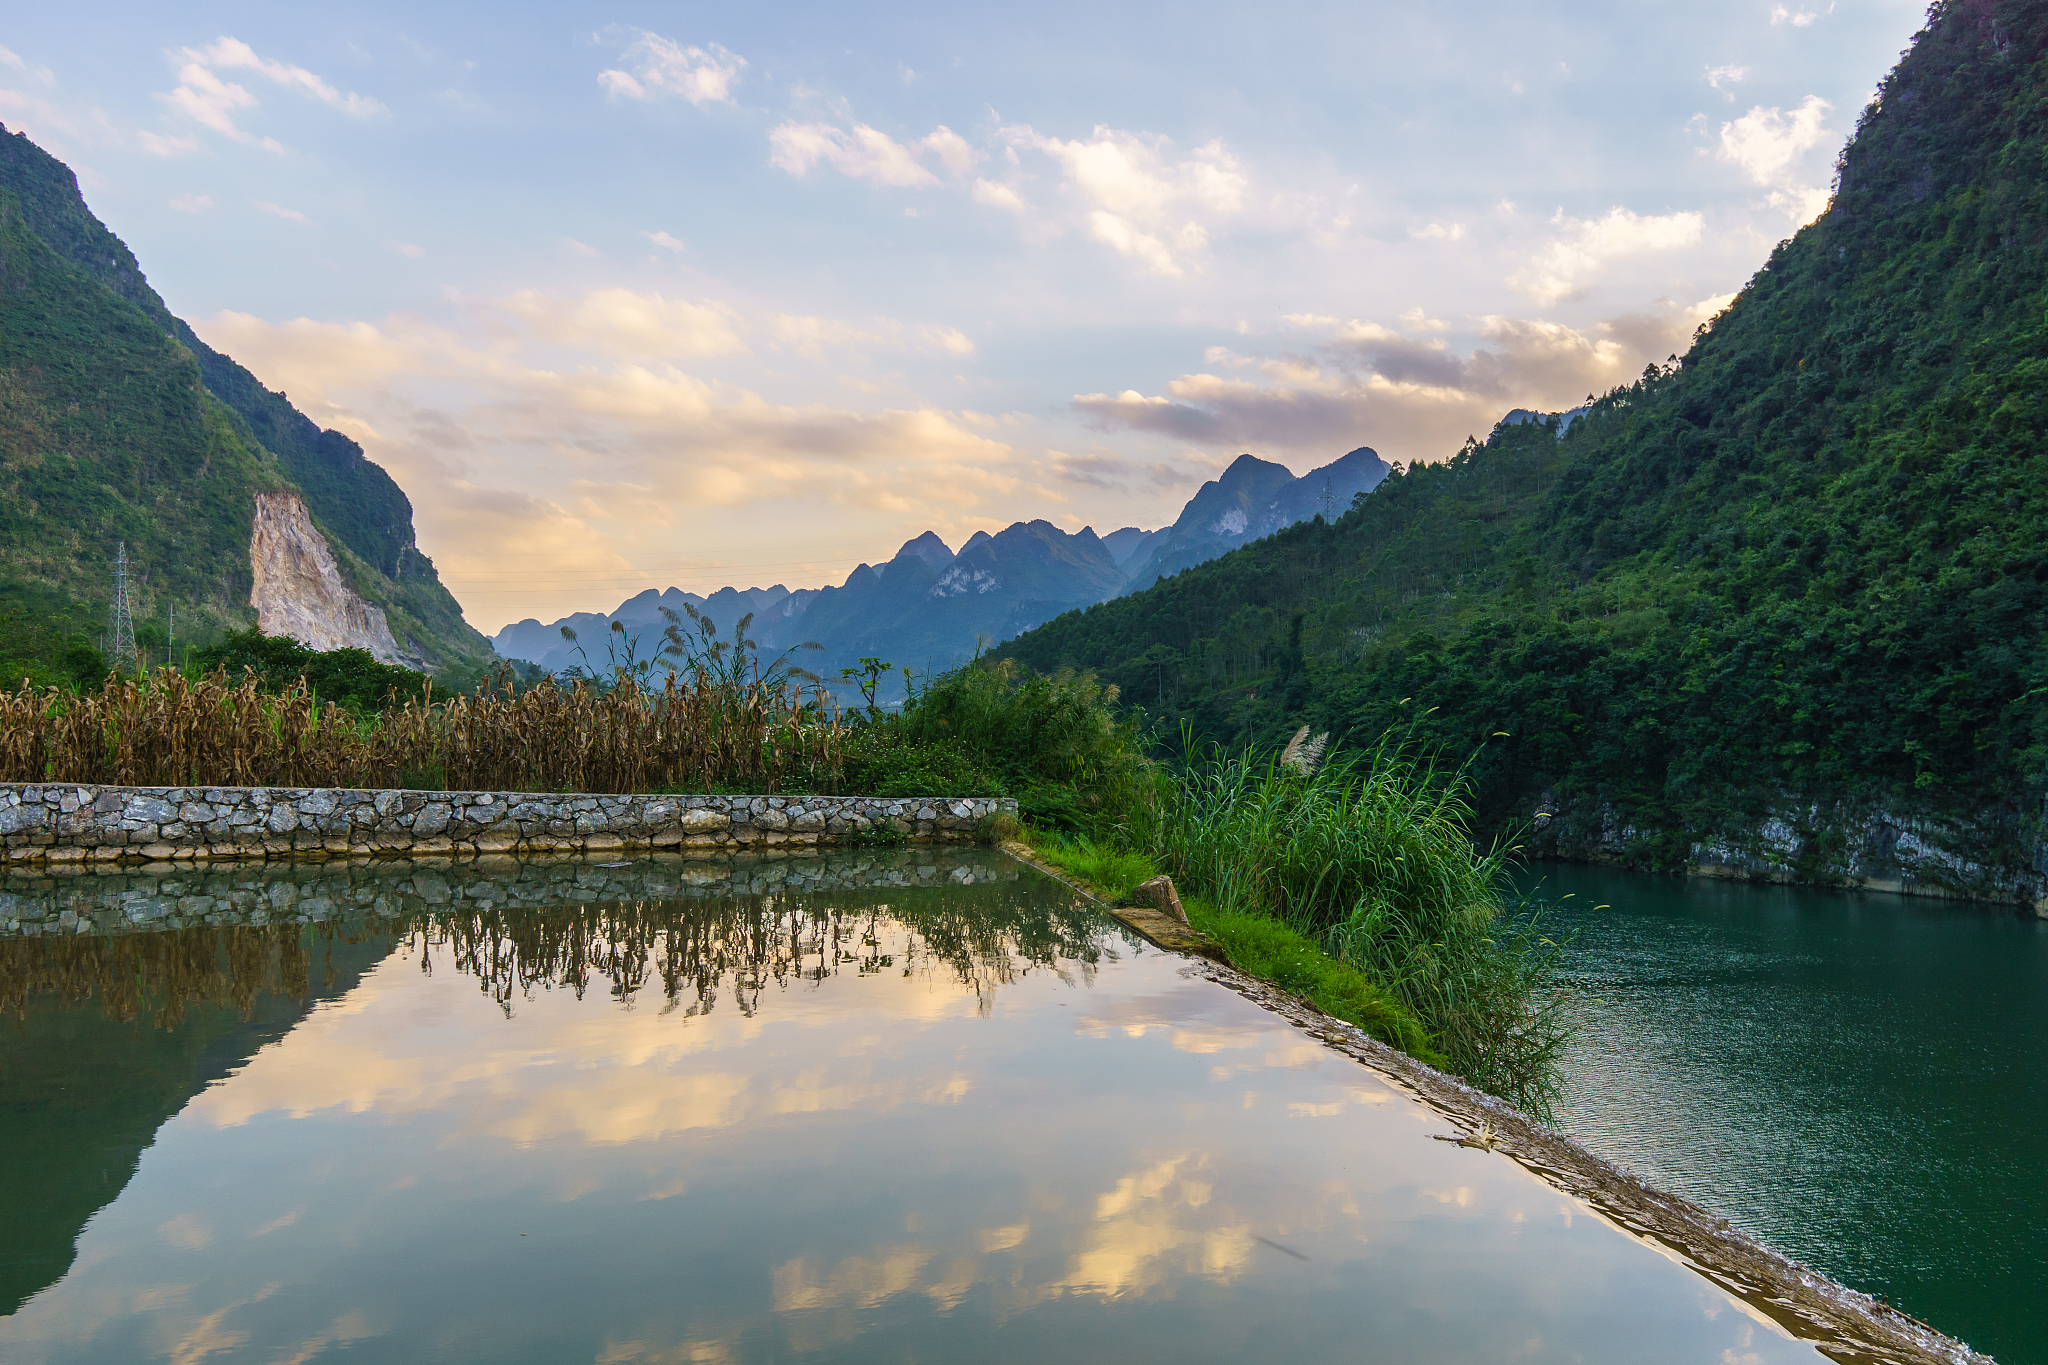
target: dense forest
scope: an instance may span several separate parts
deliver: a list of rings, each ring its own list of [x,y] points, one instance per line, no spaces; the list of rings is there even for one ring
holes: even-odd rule
[[[1443,462],[1400,470],[1333,524],[1305,523],[1132,596],[1061,617],[998,650],[1036,668],[1091,667],[1162,722],[1217,741],[1275,743],[1303,723],[1363,742],[1395,728],[1472,762],[1482,818],[1499,831],[1555,808],[1561,838],[1589,838],[1618,811],[1636,832],[1627,856],[1653,866],[1682,862],[1693,841],[1803,810],[1813,857],[1827,854],[1829,811],[1876,804],[1970,827],[1973,858],[2014,868],[2031,859],[2048,786],[2048,452],[2048,103],[2048,3],[1942,3],[1857,124],[1828,211],[1784,244],[1683,355],[1600,398],[1578,422],[1504,426]]]

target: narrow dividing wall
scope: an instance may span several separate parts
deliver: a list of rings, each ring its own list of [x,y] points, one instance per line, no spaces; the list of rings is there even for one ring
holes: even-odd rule
[[[1013,798],[918,798],[714,795],[633,795],[213,787],[100,787],[71,784],[0,784],[0,837],[8,862],[154,861],[673,848],[732,849],[763,846],[839,844],[882,835],[926,842],[971,840],[984,819],[1017,810]]]

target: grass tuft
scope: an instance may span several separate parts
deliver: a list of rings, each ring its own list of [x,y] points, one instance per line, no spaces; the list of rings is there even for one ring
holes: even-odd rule
[[[1556,1058],[1570,1035],[1564,1019],[1565,993],[1552,988],[1557,949],[1531,918],[1509,911],[1501,895],[1508,849],[1476,849],[1469,834],[1471,815],[1463,774],[1440,772],[1413,749],[1387,738],[1370,750],[1333,757],[1311,770],[1245,755],[1187,752],[1183,764],[1157,781],[1157,799],[1133,813],[1131,844],[1148,849],[1184,893],[1209,901],[1220,914],[1275,920],[1352,967],[1417,1020],[1452,1072],[1541,1116],[1554,1096]]]

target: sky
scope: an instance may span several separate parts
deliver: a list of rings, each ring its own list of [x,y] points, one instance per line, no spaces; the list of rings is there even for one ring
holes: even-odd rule
[[[419,541],[478,628],[609,607],[648,587],[823,586],[928,529],[950,542],[1036,517],[1070,530],[1164,525],[1199,485],[1246,451],[1304,473],[1364,444],[1399,463],[1444,459],[1515,407],[1561,410],[1679,352],[1785,238],[1825,207],[1835,154],[1925,15],[1920,0],[1292,5],[391,5],[232,4],[15,6],[0,22],[0,119],[74,167],[92,209],[133,248],[170,308],[315,420],[354,436],[412,497]]]

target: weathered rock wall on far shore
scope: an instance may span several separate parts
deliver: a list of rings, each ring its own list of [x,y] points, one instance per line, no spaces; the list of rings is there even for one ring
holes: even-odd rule
[[[1014,799],[988,797],[914,798],[730,795],[637,795],[222,787],[108,787],[72,784],[0,784],[0,842],[8,864],[510,853],[583,852],[652,848],[706,850],[829,845],[879,838],[935,842],[972,840],[984,820],[1017,810]]]
[[[1545,791],[1531,809],[1525,849],[1531,857],[1561,861],[1608,863],[1728,879],[2015,904],[2048,919],[2048,840],[2016,811],[1994,812],[1969,820],[1872,803],[1781,801],[1758,819],[1708,833],[1657,829],[1612,803],[1585,799],[1561,802]]]

